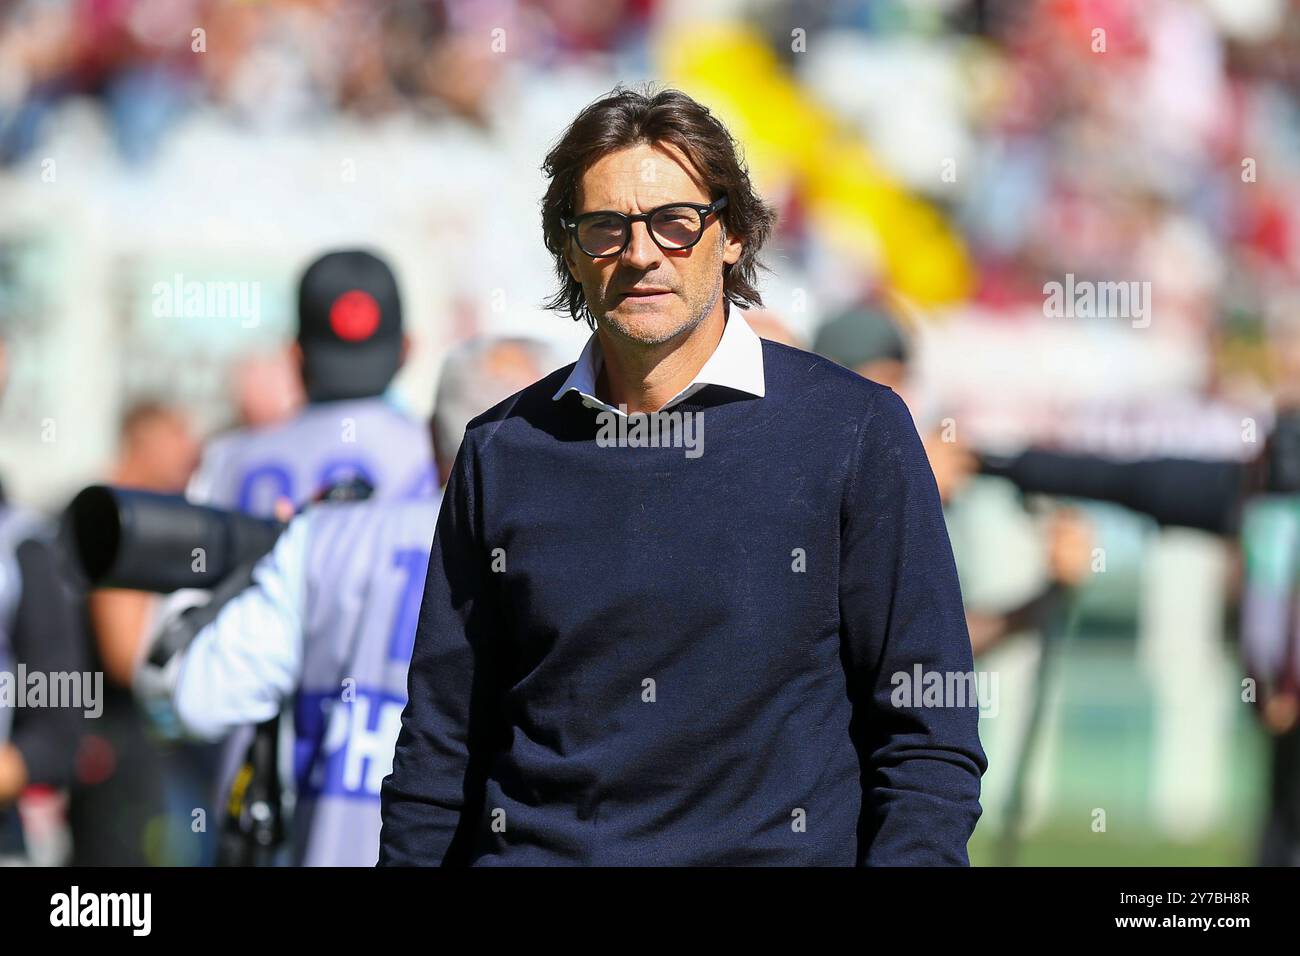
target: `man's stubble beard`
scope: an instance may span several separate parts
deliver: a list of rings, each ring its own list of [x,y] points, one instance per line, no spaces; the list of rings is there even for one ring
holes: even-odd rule
[[[685,337],[698,328],[714,308],[722,294],[725,282],[724,274],[719,272],[717,280],[710,292],[695,304],[688,301],[687,319],[673,328],[649,330],[643,327],[632,326],[607,311],[601,315],[593,314],[598,325],[619,338],[647,346],[656,346],[680,337]],[[725,236],[720,236],[718,247],[719,258]]]

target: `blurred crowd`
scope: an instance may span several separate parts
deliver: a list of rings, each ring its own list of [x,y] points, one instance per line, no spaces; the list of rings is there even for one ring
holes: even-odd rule
[[[4,65],[0,161],[18,161],[39,142],[42,122],[68,98],[90,96],[102,104],[124,156],[146,163],[173,127],[197,110],[217,110],[247,128],[268,128],[325,121],[341,112],[366,117],[413,111],[435,118],[452,114],[483,124],[487,121],[485,101],[497,83],[504,49],[521,52],[535,68],[545,69],[559,61],[602,55],[638,56],[656,0],[500,2],[443,2],[439,0],[282,0],[235,4],[218,0],[75,0],[64,3],[5,2],[2,61]],[[502,31],[494,49],[492,30]]]
[[[372,120],[395,115],[470,121],[489,135],[511,122],[510,96],[532,79],[577,63],[617,76],[654,73],[656,46],[696,20],[729,17],[755,30],[813,98],[834,109],[845,126],[866,136],[878,160],[907,187],[939,203],[959,229],[974,266],[969,300],[995,320],[1041,302],[1043,281],[1063,277],[1142,275],[1160,289],[1161,335],[1186,335],[1213,351],[1206,370],[1220,387],[1250,387],[1234,376],[1269,373],[1258,347],[1264,323],[1285,317],[1294,298],[1300,143],[1295,91],[1300,35],[1294,4],[1281,0],[1041,0],[881,0],[877,2],[719,2],[688,5],[661,0],[379,0],[271,0],[238,4],[216,0],[8,0],[0,6],[0,163],[15,168],[38,153],[47,123],[71,100],[97,103],[124,159],[147,165],[187,119],[212,113],[249,132],[326,124],[344,115]],[[798,190],[783,190],[782,245],[796,262],[814,252]],[[879,278],[862,269],[855,292],[867,291]]]
[[[262,170],[262,138],[300,136],[309,156],[317,137],[437,145],[408,162],[434,167],[432,191],[394,157],[380,218],[410,215],[393,256],[405,286],[424,269],[441,275],[437,293],[409,295],[407,327],[423,339],[419,406],[446,351],[475,334],[527,333],[566,348],[581,338],[531,307],[552,281],[542,250],[533,185],[544,142],[584,103],[619,81],[662,80],[713,104],[745,148],[757,181],[780,210],[763,309],[746,314],[761,336],[815,350],[896,388],[909,400],[953,520],[974,648],[983,655],[1021,631],[1061,626],[1061,591],[1083,587],[1098,546],[1123,520],[1052,507],[1047,517],[991,519],[1007,531],[997,568],[962,543],[960,498],[979,487],[980,453],[1031,448],[1130,462],[1164,458],[1249,464],[1260,459],[1274,423],[1300,404],[1300,4],[1288,0],[477,0],[0,0],[0,205],[39,211],[41,171],[63,129],[87,111],[112,147],[109,179],[148,183],[183,160],[193,131],[220,131],[205,162]],[[311,404],[294,361],[265,340],[231,354],[204,416],[194,416],[185,396],[118,381],[114,455],[56,475],[57,492],[94,480],[179,494],[188,486],[214,427],[264,429],[295,420]],[[125,790],[87,824],[91,832],[127,833],[95,861],[199,862],[184,838],[186,812],[151,817],[143,808],[199,803],[206,757],[158,757],[143,730],[126,717],[117,729],[89,735],[76,758],[83,785],[135,766],[123,779],[171,774],[178,786],[143,797]],[[1216,663],[1198,692],[1238,673],[1217,656],[1235,631],[1242,575],[1234,528],[1200,528],[1216,538],[1170,545],[1178,560],[1202,560],[1216,596],[1194,623],[1210,635],[1165,675],[1170,687],[1203,661]],[[150,602],[120,592],[90,598],[85,611],[99,665],[125,696]],[[1067,319],[1044,314],[1045,283],[1147,282],[1152,293],[1149,327],[1117,314]],[[1295,712],[1270,714],[1277,741],[1271,802],[1286,809],[1274,845],[1300,846]],[[15,337],[17,270],[8,251],[27,237],[0,221],[0,341],[19,343],[40,335],[27,326]],[[1202,709],[1219,742],[1188,755],[1225,777],[1231,716]],[[1187,627],[1129,608],[1128,628],[1158,634]],[[227,181],[210,185],[206,168],[182,189],[242,197]],[[1171,697],[1163,721],[1195,723],[1194,705]],[[1138,581],[1149,551],[1112,575]],[[1176,760],[1162,770],[1171,790],[1187,771]],[[21,478],[23,459],[1,456],[4,475]],[[27,370],[6,398],[23,408]],[[1035,688],[1029,680],[1021,710],[1033,722]],[[1019,801],[1021,783],[1009,781],[999,799]],[[458,251],[436,245],[450,233],[466,240]],[[29,820],[41,820],[40,800],[29,793]],[[317,179],[296,194],[314,206]],[[104,822],[141,809],[129,826]],[[1155,588],[1187,586],[1165,573]],[[824,144],[848,150],[837,164]],[[1010,582],[1022,562],[1031,580]]]

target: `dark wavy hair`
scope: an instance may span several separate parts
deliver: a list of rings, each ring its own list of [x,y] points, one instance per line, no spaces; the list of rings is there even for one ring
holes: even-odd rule
[[[732,304],[744,308],[762,306],[762,300],[756,286],[759,253],[774,229],[777,211],[756,194],[737,144],[723,124],[702,104],[676,89],[638,91],[619,86],[606,96],[584,108],[547,155],[541,168],[550,181],[541,205],[545,246],[552,255],[561,287],[545,304],[545,308],[571,314],[575,321],[582,319],[594,330],[596,325],[580,285],[566,268],[563,251],[568,235],[561,222],[573,216],[578,183],[584,172],[605,155],[642,143],[669,143],[685,155],[714,198],[726,194],[729,202],[719,214],[724,231],[745,240],[738,262],[724,265],[724,295]]]

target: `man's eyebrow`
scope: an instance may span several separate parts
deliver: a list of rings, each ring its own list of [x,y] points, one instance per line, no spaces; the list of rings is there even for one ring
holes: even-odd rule
[[[679,199],[675,198],[656,203],[651,206],[646,207],[646,211],[676,205],[707,205],[712,201],[708,199]],[[606,206],[607,207],[595,207],[584,210],[575,210],[572,215],[573,218],[590,213],[603,212],[616,212],[631,216],[632,212]]]

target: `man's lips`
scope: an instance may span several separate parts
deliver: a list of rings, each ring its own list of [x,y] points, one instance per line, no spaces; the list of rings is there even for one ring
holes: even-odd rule
[[[648,289],[644,290],[636,289],[625,291],[620,295],[624,298],[651,299],[667,296],[671,294],[671,290],[659,289]]]

